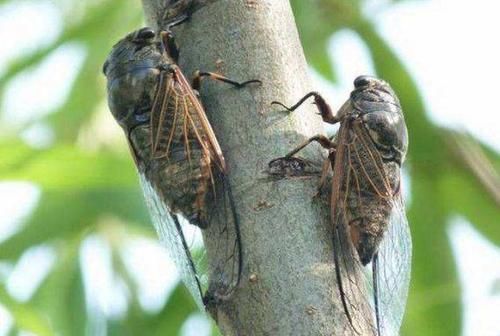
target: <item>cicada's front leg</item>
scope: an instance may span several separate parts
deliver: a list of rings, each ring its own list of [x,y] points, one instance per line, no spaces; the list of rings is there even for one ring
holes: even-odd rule
[[[290,107],[288,107],[282,103],[277,101],[273,101],[270,105],[279,105],[285,108],[287,111],[292,112],[305,102],[310,96],[314,97],[314,103],[317,107],[320,114],[324,122],[331,124],[335,124],[341,121],[339,118],[333,114],[332,110],[328,103],[325,100],[318,92],[313,91],[308,93],[302,98],[294,105]]]
[[[259,80],[254,79],[243,82],[238,82],[216,73],[210,72],[203,72],[198,70],[194,74],[191,85],[194,90],[199,91],[201,86],[201,82],[204,77],[207,77],[211,79],[227,83],[239,88],[245,87],[247,85],[253,83],[261,84],[262,82]]]
[[[296,154],[313,142],[319,143],[323,148],[328,149],[329,153],[328,158],[323,162],[321,172],[317,195],[316,193],[314,197],[318,197],[322,192],[325,186],[330,169],[333,167],[336,149],[336,144],[333,137],[329,138],[323,135],[317,135],[310,138],[284,156],[273,160],[268,164],[271,170],[277,166],[282,167],[287,167],[301,166],[303,159],[295,157]],[[299,176],[299,173],[289,174],[283,174],[286,175]],[[299,169],[295,170],[299,172]]]

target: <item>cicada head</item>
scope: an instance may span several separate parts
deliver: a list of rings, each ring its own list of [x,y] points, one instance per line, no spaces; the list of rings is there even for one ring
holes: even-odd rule
[[[151,28],[145,27],[127,35],[114,46],[103,66],[103,71],[107,79],[108,102],[110,110],[120,125],[128,132],[134,127],[149,121],[149,114],[160,72],[173,64],[173,60],[166,51],[159,35]]]
[[[351,103],[354,109],[360,116],[371,138],[384,159],[394,161],[400,164],[404,161],[408,146],[408,135],[406,126],[400,103],[395,93],[388,83],[382,80],[368,76],[360,76],[355,79],[354,84],[355,88],[351,94]]]

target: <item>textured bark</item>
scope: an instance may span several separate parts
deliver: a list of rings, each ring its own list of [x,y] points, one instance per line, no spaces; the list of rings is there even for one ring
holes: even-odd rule
[[[197,69],[218,72],[237,80],[260,79],[264,85],[248,87],[238,90],[223,84],[204,81],[201,90],[201,98],[222,148],[230,170],[230,178],[240,217],[244,252],[243,284],[232,298],[218,307],[215,317],[224,335],[352,335],[343,310],[335,280],[331,229],[328,200],[313,200],[318,182],[317,178],[290,179],[273,181],[264,173],[270,160],[282,156],[305,139],[323,131],[322,123],[313,105],[306,104],[298,111],[289,115],[269,103],[275,99],[290,105],[312,89],[307,73],[307,67],[289,3],[284,0],[220,0],[196,2],[191,8],[192,19],[174,30],[181,51],[180,64],[186,75]],[[165,11],[169,2],[164,0],[143,0],[148,25],[163,27],[165,23]],[[300,154],[321,164],[323,156],[317,146],[312,146]],[[179,1],[177,7],[192,1]],[[179,11],[175,7],[167,16]],[[209,243],[210,233],[203,238]]]

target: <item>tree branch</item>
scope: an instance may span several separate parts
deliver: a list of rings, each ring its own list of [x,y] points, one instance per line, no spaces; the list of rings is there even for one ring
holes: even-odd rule
[[[333,265],[332,236],[328,201],[313,200],[318,182],[317,178],[273,181],[264,173],[270,160],[283,155],[306,138],[323,132],[321,120],[312,105],[289,115],[269,104],[274,99],[290,105],[311,90],[306,64],[289,1],[251,0],[181,1],[168,8],[171,1],[159,0],[142,0],[148,24],[162,27],[168,18],[189,7],[192,13],[191,21],[176,28],[176,38],[181,50],[180,65],[187,75],[198,69],[218,72],[236,80],[260,79],[264,85],[239,90],[216,83],[204,82],[201,91],[201,98],[222,148],[229,168],[231,182],[240,217],[244,252],[243,280],[241,286],[232,298],[219,306],[216,316],[218,324],[224,335],[347,335],[351,334],[340,300]],[[321,164],[323,157],[318,147],[312,146],[302,154]],[[214,239],[205,233],[204,240]]]

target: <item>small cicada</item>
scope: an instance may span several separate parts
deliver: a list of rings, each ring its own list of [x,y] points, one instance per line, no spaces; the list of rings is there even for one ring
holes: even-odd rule
[[[233,85],[239,88],[258,80],[239,83],[213,73],[197,72],[191,87],[177,64],[178,50],[169,29],[158,33],[146,27],[129,34],[114,46],[103,67],[103,71],[107,78],[108,101],[111,112],[125,132],[141,181],[146,200],[158,234],[167,246],[188,287],[200,306],[208,300],[227,298],[239,284],[242,266],[242,250],[238,219],[229,184],[226,165],[222,151],[198,97],[201,78],[207,76]],[[208,265],[195,264],[180,223],[184,221],[203,229],[219,230],[220,235],[211,252],[214,260],[220,261],[224,265],[211,265],[210,286],[211,292],[204,296],[203,292],[207,286],[197,272]]]
[[[334,257],[337,281],[343,306],[352,327],[357,334],[362,330],[370,330],[370,334],[389,335],[398,334],[404,313],[409,285],[411,262],[411,239],[401,191],[401,167],[406,155],[408,144],[407,130],[399,100],[387,82],[368,76],[360,76],[354,82],[354,89],[349,98],[335,115],[322,97],[316,92],[307,93],[296,105],[289,108],[278,102],[272,102],[293,111],[312,95],[324,122],[332,124],[341,123],[338,132],[332,139],[322,135],[313,137],[284,157],[270,162],[275,166],[277,161],[296,161],[295,154],[314,140],[329,151],[328,161],[321,180],[323,185],[330,166],[333,170],[331,197],[331,218],[334,229]],[[372,310],[370,298],[359,298],[371,282],[374,297]],[[372,263],[372,277],[365,278],[362,267]],[[365,311],[374,311],[374,316],[366,316]],[[375,316],[376,327],[373,322]]]

